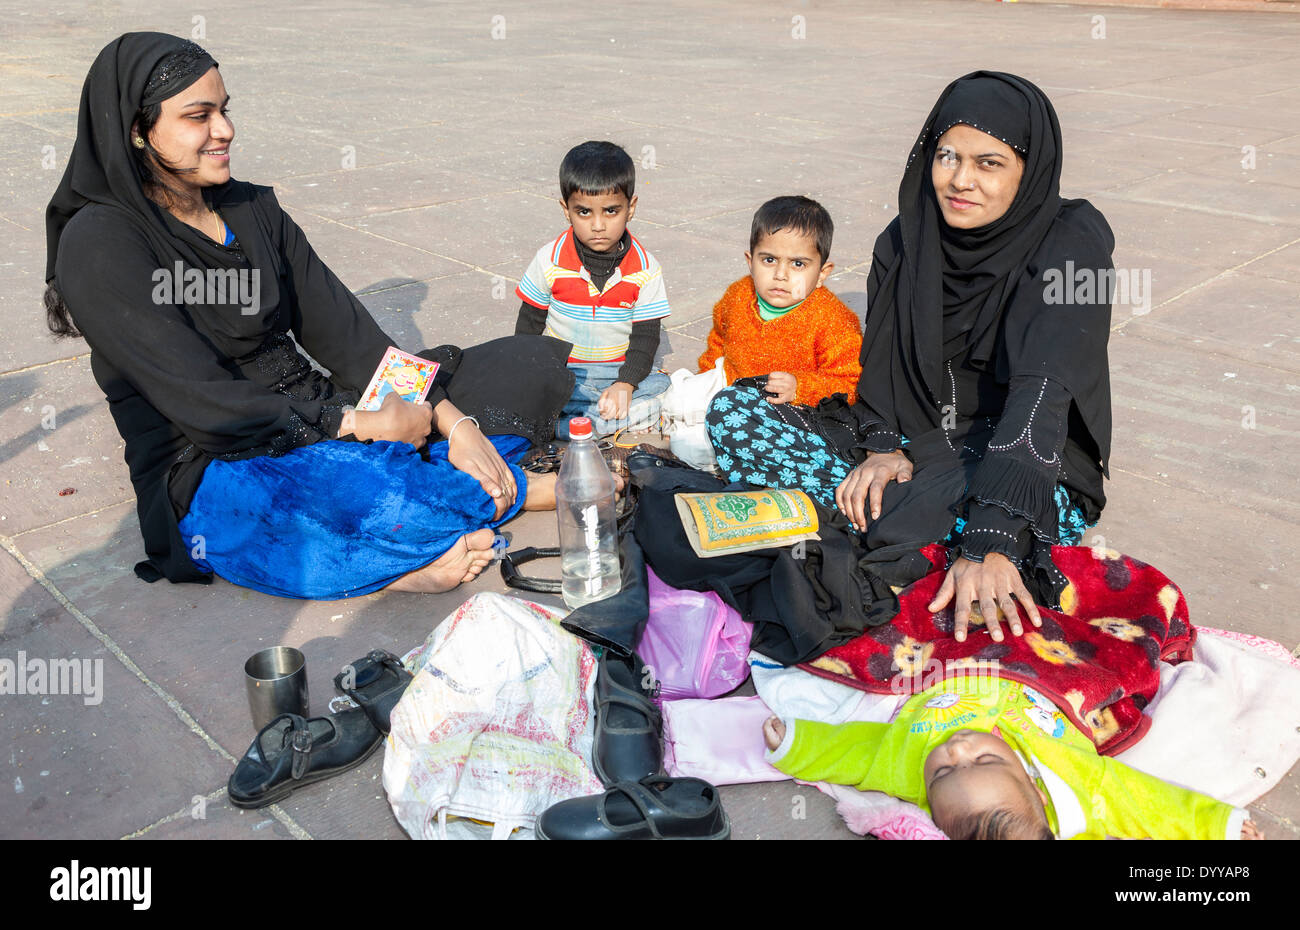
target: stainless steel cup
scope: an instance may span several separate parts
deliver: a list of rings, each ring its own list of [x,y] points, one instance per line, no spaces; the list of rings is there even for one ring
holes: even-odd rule
[[[279,714],[292,713],[305,717],[309,716],[309,697],[304,654],[295,647],[278,646],[260,650],[245,662],[246,687],[254,729],[260,732]]]

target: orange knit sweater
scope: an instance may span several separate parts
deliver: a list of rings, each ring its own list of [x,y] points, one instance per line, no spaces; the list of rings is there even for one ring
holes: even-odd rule
[[[788,372],[797,378],[796,403],[815,405],[823,398],[841,391],[853,399],[861,370],[859,360],[863,328],[854,313],[824,286],[818,288],[797,308],[770,322],[760,319],[752,279],[747,276],[733,283],[715,306],[707,348],[699,360],[699,371],[712,369],[718,357],[725,357],[724,366],[728,382],[778,371]]]

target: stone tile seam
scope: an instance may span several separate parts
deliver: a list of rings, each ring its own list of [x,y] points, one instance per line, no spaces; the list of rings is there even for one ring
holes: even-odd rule
[[[1102,195],[1115,196],[1117,200],[1124,200],[1115,193],[1126,188],[1138,186],[1167,176],[1177,169],[1161,169],[1150,174],[1131,180],[1121,181],[1109,187],[1099,187],[1094,190],[1085,192],[1086,197],[1093,197]]]
[[[75,141],[75,133],[71,134],[60,132],[28,122],[19,118],[19,114],[0,114],[11,120],[31,129],[61,138]],[[23,115],[42,115],[48,113],[77,113],[77,108],[60,108],[43,111],[26,111]]]
[[[1201,341],[1219,344],[1219,347],[1208,348],[1208,353],[1223,359],[1237,361],[1284,375],[1293,377],[1300,373],[1297,369],[1280,366],[1246,356],[1240,353],[1249,351],[1248,347],[1238,346],[1228,341],[1203,333],[1195,337]],[[1154,320],[1145,320],[1142,325],[1173,336],[1187,337],[1191,334],[1184,333],[1166,323]],[[1146,339],[1139,327],[1125,334]],[[1290,432],[1283,435],[1295,435]]]
[[[1190,143],[1219,148],[1229,148],[1239,151],[1239,147],[1234,143],[1224,142],[1205,142],[1184,138],[1143,133],[1125,132],[1123,126],[1113,129],[1075,126],[1072,130],[1093,132],[1118,138],[1133,137],[1146,140],[1175,143]],[[1276,147],[1296,138],[1296,134],[1286,134],[1270,141],[1261,143],[1256,146],[1257,150]],[[1242,127],[1229,124],[1211,123],[1211,125],[1227,129],[1234,129],[1242,134],[1258,131],[1251,127]],[[1068,135],[1072,129],[1062,124],[1063,135]],[[1160,118],[1168,118],[1177,114],[1168,114]],[[1269,130],[1258,130],[1261,134]]]
[[[11,540],[16,540],[24,535],[58,526],[84,517],[93,516],[111,509],[127,504],[133,504],[137,498],[133,495],[121,500],[113,502],[99,508],[70,516],[41,526],[32,527],[14,534],[7,538]]]
[[[1164,488],[1200,496],[1206,498],[1210,496],[1208,491],[1191,485],[1162,480],[1156,477],[1129,470],[1111,463],[1111,472],[1121,473],[1127,476],[1156,484]],[[1265,517],[1287,525],[1295,524],[1295,519],[1284,514],[1251,506],[1246,501],[1237,505],[1236,509],[1254,516]]]
[[[1168,489],[1208,497],[1210,492],[1187,485],[1182,485],[1130,470],[1111,463],[1110,468],[1112,472],[1120,473],[1139,480],[1153,483]],[[1278,514],[1266,511],[1256,510],[1245,506],[1238,508],[1254,515],[1269,517],[1285,523],[1295,522]],[[1296,655],[1300,659],[1300,643],[1296,648]]]
[[[86,352],[80,354],[63,358],[37,363],[19,368],[6,371],[0,372],[0,379],[13,375],[25,373],[41,369],[46,367],[79,361],[90,357],[91,352]]]
[[[430,163],[428,159],[423,157],[405,157],[396,154],[382,153],[390,157],[389,161],[371,163],[367,162],[352,168],[333,168],[322,170],[309,170],[302,173],[289,173],[277,175],[265,183],[274,185],[286,180],[294,182],[299,182],[313,178],[330,179],[354,173],[403,166],[428,167],[436,170],[440,170],[438,165]],[[436,203],[411,206],[383,212],[396,212],[430,206],[434,206],[473,198],[460,198],[453,201],[440,201]],[[332,148],[341,148],[322,140],[306,139],[310,143]]]
[[[1152,312],[1176,301],[1189,294],[1217,281],[1224,279],[1235,272],[1294,245],[1300,242],[1300,236],[1218,273],[1198,283],[1187,288],[1170,298],[1159,303],[1152,308]],[[1142,317],[1130,316],[1129,318],[1111,327],[1112,333],[1121,330],[1130,323]]]
[[[1298,824],[1285,814],[1273,809],[1267,805],[1259,802],[1262,798],[1247,807],[1253,807],[1268,814],[1286,828],[1296,833],[1300,834],[1300,824]]]
[[[1127,195],[1120,191],[1107,191],[1107,195],[1122,202],[1163,207],[1213,216],[1244,220],[1272,227],[1280,225],[1287,226],[1300,225],[1300,218],[1287,218],[1276,216],[1262,215],[1202,206],[1192,206],[1181,202]],[[1173,173],[1172,169],[1164,174]]]
[[[276,173],[262,182],[273,187],[282,183],[292,183],[314,178],[322,178],[327,179],[358,170],[363,171],[412,164],[421,164],[421,159],[401,159],[397,156],[389,156],[395,159],[390,161],[364,164],[358,168],[350,169],[329,169],[321,171],[313,170],[307,170],[300,173],[295,173],[291,170],[287,170],[282,173]],[[329,143],[313,139],[305,139],[308,143],[330,147]]]
[[[423,284],[455,277],[470,272],[478,272],[503,278],[514,283],[518,283],[518,279],[491,269],[480,266],[471,266],[463,270],[452,272],[448,274],[411,279],[399,284],[381,288],[363,290],[354,292],[354,296],[358,298],[385,294],[418,284]]]
[[[516,194],[538,197],[548,200],[553,198],[543,194],[539,194],[535,191],[521,188],[515,188],[506,190],[497,190],[489,193],[424,204],[419,204],[370,213],[364,215],[365,219],[381,218],[419,211],[456,205],[483,199],[487,197],[493,197]]]
[[[388,243],[405,247],[439,258],[464,266],[466,270],[478,270],[479,266],[439,253],[396,239],[328,217],[306,210],[299,209],[295,211],[301,215],[306,215],[318,220],[336,225],[348,230],[370,236]]]
[[[165,702],[168,707],[189,730],[200,738],[208,747],[230,763],[237,763],[237,759],[211,737],[193,717],[187,712],[179,701],[147,676],[114,640],[100,629],[93,620],[68,599],[48,578],[41,569],[27,558],[8,536],[0,536],[0,546],[17,560],[32,579],[42,587],[96,639],[102,644],[136,677]]]
[[[299,825],[276,803],[260,810],[270,814],[290,831],[296,839],[314,839],[311,835]],[[121,840],[135,839],[156,828],[190,815],[193,806],[187,806],[129,834],[122,836]],[[218,800],[227,793],[225,788],[220,788],[202,797],[205,802]]]

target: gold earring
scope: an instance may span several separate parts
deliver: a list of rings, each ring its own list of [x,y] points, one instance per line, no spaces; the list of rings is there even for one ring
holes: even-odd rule
[[[133,143],[136,148],[144,149],[145,145],[145,140],[141,137],[137,135],[133,139]]]

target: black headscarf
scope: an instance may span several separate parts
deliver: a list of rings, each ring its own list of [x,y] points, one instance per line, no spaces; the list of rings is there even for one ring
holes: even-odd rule
[[[88,73],[82,90],[76,141],[62,179],[47,208],[47,282],[54,278],[59,240],[66,223],[87,203],[115,204],[140,219],[142,228],[171,238],[173,233],[163,233],[164,221],[159,207],[144,195],[142,175],[131,150],[131,127],[136,114],[143,106],[157,104],[192,85],[218,63],[193,42],[161,33],[126,33],[108,44],[99,54]]]
[[[141,107],[157,104],[186,90],[218,63],[191,41],[162,33],[126,33],[105,46],[90,68],[82,90],[76,142],[62,179],[47,208],[47,282],[54,282],[60,238],[70,219],[88,204],[106,205],[124,213],[149,243],[159,268],[170,269],[178,262],[192,269],[266,269],[260,279],[260,314],[230,313],[234,295],[224,304],[187,303],[187,310],[202,326],[220,350],[231,357],[241,357],[261,346],[279,311],[281,295],[275,270],[281,266],[280,258],[266,249],[270,239],[252,226],[259,222],[249,204],[247,186],[227,183],[204,189],[203,196],[238,238],[238,248],[228,248],[177,219],[146,196],[142,173],[131,151],[131,126]]]
[[[1113,238],[1103,217],[1085,201],[1063,201],[1059,192],[1062,158],[1060,125],[1049,99],[1034,84],[1011,74],[978,70],[955,81],[942,92],[912,148],[899,191],[896,238],[871,298],[864,331],[860,397],[894,429],[913,437],[940,425],[944,363],[968,352],[972,363],[992,368],[1001,384],[1018,374],[1050,374],[1070,389],[1105,462],[1109,451],[1110,415],[1105,345],[1108,334],[1109,303],[1066,313],[1045,314],[1041,286],[1032,294],[1015,290],[1032,263],[1044,267],[1043,245],[1084,267],[1108,264]],[[943,218],[930,176],[939,136],[959,122],[1003,140],[1024,159],[1023,175],[1013,202],[1004,215],[986,226],[967,230],[950,227]],[[1105,317],[1079,325],[1078,313],[1095,310]],[[1063,211],[1071,213],[1070,223],[1061,223]]]

